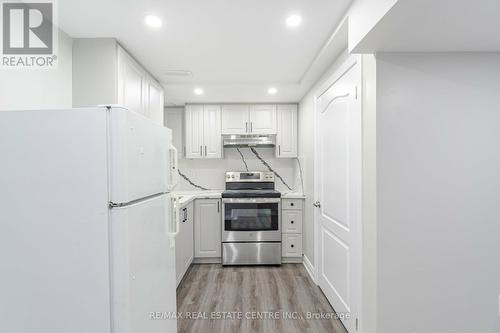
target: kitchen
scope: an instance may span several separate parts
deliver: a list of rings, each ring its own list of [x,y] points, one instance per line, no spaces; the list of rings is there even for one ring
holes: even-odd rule
[[[498,232],[499,143],[500,5],[497,0],[464,1],[432,0],[248,1],[99,0],[29,1],[2,0],[0,95],[0,332],[94,332],[99,333],[152,332],[333,332],[337,333],[462,332],[497,332],[500,325],[500,282]]]

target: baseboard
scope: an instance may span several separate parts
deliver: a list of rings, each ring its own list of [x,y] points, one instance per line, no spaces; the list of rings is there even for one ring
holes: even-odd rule
[[[302,257],[282,257],[282,263],[286,264],[287,263],[301,263],[303,262]]]
[[[312,264],[306,255],[303,255],[303,264],[306,270],[311,278],[315,284],[317,284],[315,270],[314,266]]]
[[[194,258],[193,260],[193,264],[221,264],[221,257],[216,257],[212,258]]]

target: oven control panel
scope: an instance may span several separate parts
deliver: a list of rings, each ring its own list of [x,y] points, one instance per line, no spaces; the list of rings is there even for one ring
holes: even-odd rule
[[[274,172],[269,172],[256,171],[252,172],[226,172],[226,182],[274,182]]]

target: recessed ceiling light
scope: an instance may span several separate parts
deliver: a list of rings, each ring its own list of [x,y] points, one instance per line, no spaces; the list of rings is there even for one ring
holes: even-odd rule
[[[268,90],[268,94],[273,95],[277,93],[277,88],[274,87],[270,87]]]
[[[167,70],[163,73],[168,76],[190,76],[192,75],[192,71],[188,70]]]
[[[198,95],[202,95],[204,94],[204,90],[201,88],[195,88],[194,90],[194,94]]]
[[[160,28],[162,26],[162,22],[160,18],[154,15],[147,15],[144,20],[145,24],[150,27],[156,29]]]
[[[295,14],[287,17],[286,22],[287,26],[291,28],[292,28],[296,27],[300,25],[302,21],[302,17],[299,15]]]

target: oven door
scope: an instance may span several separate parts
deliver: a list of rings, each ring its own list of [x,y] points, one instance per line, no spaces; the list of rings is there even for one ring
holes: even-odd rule
[[[221,200],[223,204],[222,239],[223,242],[248,242],[271,241],[281,241],[281,198],[225,198]]]

